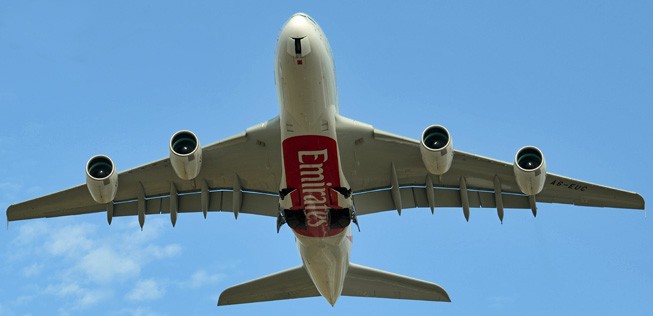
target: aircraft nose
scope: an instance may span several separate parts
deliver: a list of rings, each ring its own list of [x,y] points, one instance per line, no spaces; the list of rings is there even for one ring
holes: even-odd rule
[[[293,38],[302,38],[307,36],[314,27],[313,24],[312,19],[307,15],[303,13],[296,13],[287,22],[285,27],[286,35]]]

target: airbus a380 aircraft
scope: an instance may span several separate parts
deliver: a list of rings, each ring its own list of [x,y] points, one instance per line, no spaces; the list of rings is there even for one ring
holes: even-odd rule
[[[518,151],[512,164],[454,150],[449,132],[443,126],[430,126],[424,130],[419,141],[391,134],[339,115],[334,64],[326,36],[316,22],[306,14],[297,13],[285,24],[278,39],[275,69],[280,109],[280,115],[225,140],[203,147],[191,131],[176,132],[169,141],[170,157],[118,174],[111,158],[102,155],[91,157],[86,166],[86,184],[8,207],[7,216],[9,221],[100,212],[106,212],[109,224],[115,216],[136,215],[142,229],[147,215],[168,213],[174,227],[179,212],[198,212],[223,211],[263,215],[276,218],[277,231],[285,223],[293,230],[302,261],[301,266],[228,288],[221,295],[217,304],[224,305],[316,296],[322,295],[332,306],[341,295],[438,301],[450,301],[447,291],[435,284],[349,263],[352,240],[352,223],[358,225],[358,216],[384,211],[421,207],[461,207],[469,220],[470,207],[495,207],[502,221],[505,208],[529,209],[536,215],[536,201],[602,207],[644,209],[644,200],[640,195],[547,173],[543,154],[538,148],[527,146]]]

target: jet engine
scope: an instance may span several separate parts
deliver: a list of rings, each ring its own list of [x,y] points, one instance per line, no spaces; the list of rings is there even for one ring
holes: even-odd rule
[[[174,134],[171,139],[169,144],[170,154],[170,162],[177,176],[182,179],[187,180],[193,180],[199,173],[201,168],[202,156],[202,150],[198,139],[194,133],[186,130],[182,130]]]
[[[86,166],[86,181],[87,187],[92,197],[97,203],[104,204],[108,203],[114,200],[118,187],[118,178],[113,161],[108,156],[100,155],[96,155],[89,160]]]
[[[426,128],[422,133],[420,150],[422,160],[427,170],[432,174],[437,175],[441,175],[447,172],[451,166],[453,158],[453,149],[452,140],[447,129],[439,125],[434,125]]]
[[[538,195],[542,190],[546,180],[546,163],[543,154],[538,148],[531,146],[527,146],[520,149],[516,154],[513,168],[517,183],[522,193],[529,195]]]

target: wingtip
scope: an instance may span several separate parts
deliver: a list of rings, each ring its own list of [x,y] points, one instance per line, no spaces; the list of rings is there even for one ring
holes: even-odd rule
[[[217,306],[221,306],[232,305],[234,304],[233,301],[230,302],[229,298],[225,296],[225,292],[229,293],[227,292],[232,288],[228,288],[221,292],[217,302]]]
[[[637,193],[636,195],[638,198],[640,203],[639,207],[640,208],[638,209],[645,210],[645,201],[642,195],[641,195]]]
[[[5,213],[7,221],[8,222],[10,221],[10,217],[12,212],[12,207],[13,209],[15,205],[13,204],[11,205],[7,208]]]
[[[447,303],[451,302],[450,296],[449,295],[447,291],[442,287],[436,284],[435,284],[438,289],[439,299],[436,301],[447,302]]]

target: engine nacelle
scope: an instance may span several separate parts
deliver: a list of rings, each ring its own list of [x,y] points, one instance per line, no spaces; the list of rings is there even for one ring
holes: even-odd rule
[[[517,151],[514,162],[514,172],[516,179],[516,181],[522,193],[529,195],[538,195],[542,190],[546,181],[546,163],[543,154],[538,148],[531,146],[526,146]]]
[[[201,168],[202,158],[202,150],[198,139],[194,133],[186,130],[182,130],[174,134],[171,139],[169,144],[170,154],[170,162],[177,176],[182,179],[187,180],[191,180],[198,176]]]
[[[422,160],[427,170],[432,174],[437,175],[441,175],[447,172],[450,168],[452,163],[454,150],[451,137],[447,129],[439,125],[434,125],[426,128],[422,133],[420,150]]]
[[[86,170],[86,181],[87,187],[92,197],[97,203],[106,204],[114,200],[118,187],[118,176],[113,161],[108,156],[100,155],[96,155],[87,161]]]

